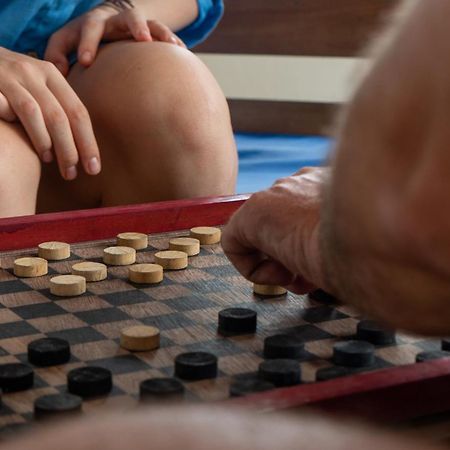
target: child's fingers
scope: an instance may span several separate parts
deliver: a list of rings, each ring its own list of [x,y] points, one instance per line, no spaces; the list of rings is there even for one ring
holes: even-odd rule
[[[148,25],[145,17],[134,9],[125,12],[120,15],[125,22],[134,39],[137,41],[152,41],[152,37],[150,29]]]
[[[78,47],[78,59],[81,64],[88,67],[95,59],[99,45],[105,33],[106,21],[92,17],[88,17],[82,26],[80,39]]]
[[[159,22],[154,20],[147,21],[152,37],[158,40],[158,41],[170,43],[178,45],[177,37],[174,34],[170,29],[170,28],[163,24]]]
[[[78,36],[75,31],[62,29],[51,36],[43,59],[53,63],[64,76],[67,76],[69,69],[69,62],[67,57],[71,52],[75,50],[78,42]]]
[[[5,96],[1,93],[0,94],[0,119],[1,119],[8,122],[13,122],[18,119],[12,108],[9,102]]]

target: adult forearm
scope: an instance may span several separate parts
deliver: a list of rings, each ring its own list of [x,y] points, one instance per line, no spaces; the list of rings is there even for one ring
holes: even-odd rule
[[[153,19],[160,21],[168,26],[173,31],[177,31],[185,27],[194,22],[198,14],[198,7],[197,0],[134,0],[135,5],[144,11],[149,20]]]
[[[366,78],[342,117],[334,163],[333,176],[325,191],[321,237],[322,259],[330,290],[347,301],[394,326],[425,333],[446,334],[450,331],[450,274],[448,269],[450,265],[450,216],[447,197],[450,187],[448,172],[450,142],[444,117],[448,117],[448,105],[450,66],[448,59],[450,33],[448,28],[449,2],[441,0],[420,3],[404,17],[395,32],[391,31],[384,38],[372,71]]]

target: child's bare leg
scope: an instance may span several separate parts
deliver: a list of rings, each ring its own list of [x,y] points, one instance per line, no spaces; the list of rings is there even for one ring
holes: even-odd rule
[[[19,124],[11,124],[0,120],[0,217],[8,217],[34,214],[36,207],[36,199],[41,171],[41,167],[40,162],[22,128]]]
[[[96,182],[91,181],[90,196],[96,188],[100,190],[101,202],[103,206],[181,198],[233,194],[237,169],[236,151],[226,101],[216,82],[204,65],[191,53],[173,45],[158,43],[119,42],[105,46],[100,52],[93,66],[86,70],[77,65],[70,74],[69,81],[89,110],[99,144],[103,163],[103,172]],[[82,186],[83,179],[56,189],[61,195],[60,205],[52,205],[58,208],[66,207],[64,188],[85,195],[86,191]],[[55,190],[54,184],[42,190]]]

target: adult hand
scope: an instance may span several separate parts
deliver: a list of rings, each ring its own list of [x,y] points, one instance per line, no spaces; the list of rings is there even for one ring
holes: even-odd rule
[[[297,293],[304,293],[324,284],[321,272],[321,261],[318,238],[322,187],[324,182],[328,177],[328,168],[304,168],[295,175],[279,180],[269,189],[255,194],[243,205],[231,219],[224,231],[222,242],[223,248],[228,257],[242,275],[254,283],[286,286],[290,290]]]
[[[107,5],[101,5],[73,20],[52,35],[49,41],[45,55],[45,59],[55,64],[63,75],[67,76],[69,69],[68,55],[77,50],[78,61],[87,68],[94,62],[101,41],[115,41],[131,39],[140,42],[150,42],[154,40],[174,44],[184,48],[185,44],[165,25],[155,20],[148,20],[137,7],[120,11]]]
[[[43,162],[51,162],[56,155],[61,175],[67,180],[72,180],[77,177],[77,164],[80,159],[86,172],[91,175],[97,175],[100,171],[100,156],[89,115],[85,107],[65,79],[53,64],[0,48],[0,119],[11,122],[20,121],[26,132],[36,152]]]

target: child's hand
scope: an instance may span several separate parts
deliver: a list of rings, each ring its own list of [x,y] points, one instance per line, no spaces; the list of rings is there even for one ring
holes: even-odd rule
[[[140,42],[160,41],[175,44],[185,49],[185,45],[168,27],[157,21],[147,20],[138,8],[127,9],[119,12],[113,8],[106,5],[101,5],[68,23],[51,36],[45,55],[45,59],[55,64],[65,77],[70,69],[67,55],[76,50],[79,62],[86,67],[92,64],[95,58],[101,41],[116,41],[130,39]]]
[[[56,156],[61,174],[66,180],[71,180],[77,177],[77,164],[80,159],[87,174],[95,175],[100,172],[100,156],[89,115],[85,107],[65,79],[53,64],[0,48],[0,119],[11,122],[20,121],[24,128],[36,152],[43,162],[50,162]]]

